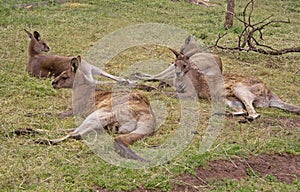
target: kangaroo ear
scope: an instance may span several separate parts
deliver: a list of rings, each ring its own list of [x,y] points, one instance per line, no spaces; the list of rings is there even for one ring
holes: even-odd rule
[[[27,34],[30,39],[33,37],[31,33],[25,29],[24,30]]]
[[[182,56],[182,54],[171,48],[168,49],[170,50],[175,54],[176,58],[180,58],[178,57]]]
[[[75,58],[72,58],[70,63],[71,65],[71,69],[75,74],[79,66],[80,62],[78,59],[79,58],[73,57]]]
[[[41,38],[40,34],[36,31],[34,31],[34,36],[37,41],[40,41],[41,39]]]

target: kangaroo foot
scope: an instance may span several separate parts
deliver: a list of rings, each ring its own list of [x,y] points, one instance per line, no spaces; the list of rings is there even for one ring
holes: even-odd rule
[[[235,116],[242,116],[247,115],[247,112],[242,111],[234,112],[226,111],[226,116],[230,117]]]
[[[250,117],[250,115],[245,117],[249,122],[253,122],[252,121],[259,118],[260,116],[260,114],[256,114],[252,115]]]
[[[72,138],[78,140],[82,139],[81,135],[77,135],[77,134],[75,135],[69,134],[64,137],[59,139],[48,140],[50,139],[40,139],[35,141],[35,143],[47,145],[56,145],[61,142],[63,142],[70,138]]]

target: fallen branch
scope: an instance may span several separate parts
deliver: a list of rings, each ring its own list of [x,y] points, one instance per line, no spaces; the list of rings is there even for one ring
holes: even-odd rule
[[[276,49],[268,45],[265,45],[261,43],[255,38],[255,34],[259,33],[258,35],[260,40],[264,40],[263,35],[262,29],[263,30],[268,26],[273,23],[290,23],[289,18],[287,21],[277,20],[270,20],[273,15],[271,15],[258,22],[253,24],[251,20],[254,10],[254,0],[250,0],[246,5],[243,11],[242,15],[242,19],[237,17],[235,13],[231,13],[234,17],[236,19],[244,25],[244,28],[240,34],[238,35],[237,46],[233,47],[228,47],[223,45],[219,45],[220,40],[227,35],[227,32],[222,35],[219,34],[217,39],[214,45],[209,48],[215,47],[224,50],[251,51],[269,55],[280,55],[293,52],[300,52],[300,47],[296,47],[280,49]],[[246,12],[250,8],[249,14],[247,17]]]

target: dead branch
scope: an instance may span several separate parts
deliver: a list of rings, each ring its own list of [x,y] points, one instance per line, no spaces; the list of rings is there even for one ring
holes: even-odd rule
[[[242,14],[242,18],[239,18],[235,13],[231,13],[239,22],[243,23],[244,27],[242,31],[238,36],[237,42],[237,46],[233,47],[228,47],[223,45],[219,45],[220,40],[227,35],[227,32],[222,35],[219,34],[217,39],[214,45],[209,48],[215,47],[224,50],[251,51],[271,55],[281,55],[286,53],[295,52],[300,52],[300,47],[296,47],[280,49],[276,49],[268,45],[264,45],[258,41],[263,39],[263,32],[262,32],[265,28],[271,24],[276,23],[291,23],[288,18],[287,21],[279,20],[270,20],[273,15],[271,15],[256,23],[252,23],[251,19],[253,15],[254,9],[254,0],[250,0],[246,5],[244,9]],[[259,37],[259,40],[255,38],[256,33]],[[249,10],[250,8],[248,16],[247,15],[248,8]]]

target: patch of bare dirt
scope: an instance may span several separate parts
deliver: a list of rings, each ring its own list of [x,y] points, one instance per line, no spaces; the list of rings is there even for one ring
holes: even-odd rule
[[[242,159],[238,158],[230,160],[218,160],[210,162],[207,167],[199,167],[196,171],[196,175],[186,174],[180,175],[176,180],[181,182],[184,184],[176,184],[173,191],[195,191],[194,186],[206,185],[210,182],[216,181],[220,181],[224,179],[231,179],[236,180],[245,179],[251,175],[255,175],[261,177],[268,175],[276,177],[279,181],[287,183],[291,183],[295,180],[300,178],[300,155],[282,154],[278,154],[272,155],[262,154],[264,155],[253,156],[248,159]]]
[[[291,183],[295,180],[300,178],[300,155],[294,155],[284,153],[286,154],[275,154],[271,155],[265,154],[253,156],[247,159],[239,158],[228,160],[216,160],[211,162],[206,166],[197,168],[196,175],[187,174],[183,174],[179,176],[175,179],[176,183],[174,183],[172,191],[198,191],[195,186],[207,186],[210,182],[219,181],[226,179],[230,179],[237,180],[246,179],[251,176],[263,177],[267,175],[275,177],[278,181],[287,183]],[[100,187],[94,186],[95,191],[104,192],[110,191]],[[140,187],[134,191],[160,191],[159,189],[155,190],[150,190]]]

